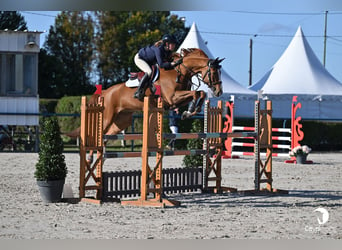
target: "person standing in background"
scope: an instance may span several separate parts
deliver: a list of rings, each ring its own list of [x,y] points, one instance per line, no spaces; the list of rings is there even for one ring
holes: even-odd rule
[[[169,127],[171,131],[173,134],[178,133],[179,119],[180,119],[179,115],[179,111],[178,108],[174,108],[176,109],[170,109],[169,112]],[[174,150],[175,149],[175,145],[176,139],[171,139],[167,146],[165,147],[168,149]]]

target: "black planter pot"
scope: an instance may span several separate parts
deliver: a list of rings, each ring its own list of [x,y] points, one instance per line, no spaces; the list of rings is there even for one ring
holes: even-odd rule
[[[39,190],[41,196],[43,200],[43,202],[48,203],[52,203],[61,201],[65,179],[61,179],[63,180],[43,181],[37,181],[37,183]]]

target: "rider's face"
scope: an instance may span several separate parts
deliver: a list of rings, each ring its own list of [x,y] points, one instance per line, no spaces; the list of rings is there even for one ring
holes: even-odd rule
[[[168,46],[166,46],[168,50],[173,51],[174,51],[176,45],[173,43],[167,43],[166,45]]]

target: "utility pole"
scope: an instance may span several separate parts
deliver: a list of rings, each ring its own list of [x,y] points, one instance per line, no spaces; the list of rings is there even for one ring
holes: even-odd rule
[[[250,56],[249,71],[249,86],[253,85],[252,84],[252,60],[253,44],[253,40],[251,37],[249,45],[250,51]]]
[[[326,48],[327,32],[327,19],[328,11],[326,11],[325,14],[325,22],[324,37],[324,45],[323,60],[323,65],[325,68],[326,60]]]

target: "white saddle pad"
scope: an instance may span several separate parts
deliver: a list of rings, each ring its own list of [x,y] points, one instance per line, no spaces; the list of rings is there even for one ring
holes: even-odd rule
[[[125,82],[126,87],[135,88],[133,87],[138,87],[139,83],[139,80],[137,79],[133,79],[135,80],[129,80]]]

